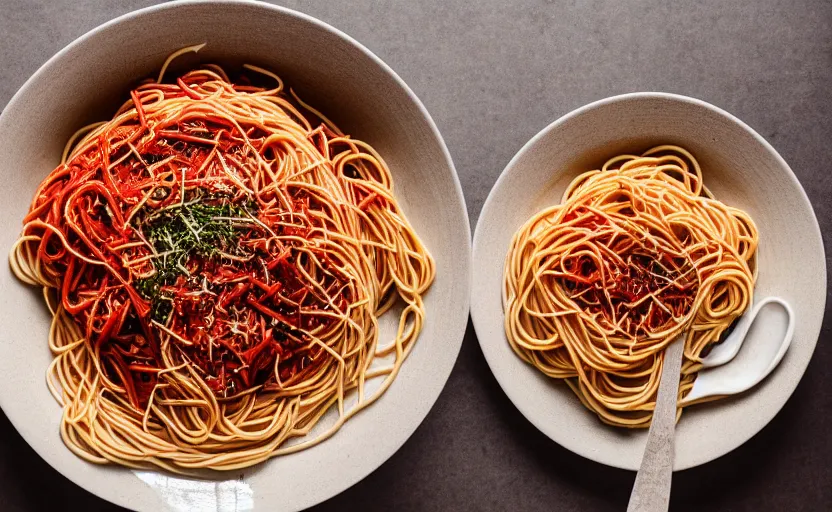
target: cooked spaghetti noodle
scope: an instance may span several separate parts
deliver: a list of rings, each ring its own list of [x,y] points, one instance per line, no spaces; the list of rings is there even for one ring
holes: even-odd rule
[[[567,189],[560,204],[536,213],[514,236],[505,264],[504,279],[505,331],[515,354],[551,378],[564,379],[584,404],[608,424],[629,427],[648,427],[655,403],[665,348],[682,333],[686,336],[679,399],[690,391],[704,354],[751,304],[756,274],[757,230],[751,218],[744,212],[715,200],[704,184],[700,166],[690,153],[677,146],[658,146],[639,156],[621,155],[608,160],[601,169],[580,174]]]
[[[219,66],[206,65],[169,82],[162,82],[171,59],[200,45],[177,52],[165,62],[158,79],[140,84],[112,120],[88,126],[70,140],[60,165],[40,184],[10,259],[14,273],[26,283],[42,286],[53,318],[48,345],[55,356],[46,376],[51,392],[64,407],[60,433],[67,447],[87,461],[142,467],[153,465],[178,472],[202,468],[230,470],[249,466],[274,456],[303,449],[326,439],[388,389],[421,331],[425,313],[422,296],[434,279],[434,262],[403,214],[394,195],[390,171],[373,148],[340,132],[329,120],[285,90],[282,80],[270,72],[251,65],[233,82]],[[378,318],[395,304],[402,306],[393,342],[380,343]],[[337,411],[337,419],[305,438],[328,410]]]

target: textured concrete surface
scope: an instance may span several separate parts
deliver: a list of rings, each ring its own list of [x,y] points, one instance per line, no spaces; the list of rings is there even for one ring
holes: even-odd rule
[[[822,0],[763,0],[756,2],[611,1],[471,0],[392,1],[370,0],[347,2],[296,0],[282,3],[326,21],[358,39],[395,69],[427,106],[443,134],[459,171],[473,227],[485,197],[506,163],[523,144],[549,122],[583,104],[614,94],[644,90],[668,91],[701,98],[734,113],[768,139],[791,165],[810,197],[825,234],[832,230],[832,177],[828,164],[832,159],[832,3]],[[315,510],[624,510],[635,474],[604,467],[569,453],[538,432],[512,406],[491,375],[470,327],[457,365],[442,396],[422,426],[397,454],[363,481]],[[675,475],[671,510],[805,511],[828,510],[832,504],[832,376],[831,318],[827,315],[815,355],[796,393],[770,425],[740,449],[712,463]],[[139,0],[63,2],[0,0],[0,107],[46,59],[82,33],[122,13],[153,3]],[[57,474],[25,444],[5,417],[0,415],[0,511],[28,511],[70,506],[72,510],[115,510]]]

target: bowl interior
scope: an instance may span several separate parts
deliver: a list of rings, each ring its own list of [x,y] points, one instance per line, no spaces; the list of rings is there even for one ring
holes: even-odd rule
[[[760,230],[759,275],[754,296],[780,295],[794,306],[797,321],[792,346],[777,369],[766,380],[746,394],[687,408],[677,427],[675,469],[682,469],[705,463],[739,446],[763,427],[785,403],[804,372],[816,343],[824,311],[826,278],[824,251],[818,225],[809,201],[789,167],[759,135],[731,115],[698,100],[673,95],[644,93],[616,97],[591,104],[556,121],[531,140],[510,162],[493,189],[480,216],[474,240],[474,280],[472,316],[485,356],[500,384],[521,412],[544,433],[570,450],[605,464],[628,469],[638,469],[646,437],[646,430],[631,431],[606,426],[584,408],[565,384],[547,378],[513,354],[503,332],[501,294],[503,264],[512,235],[532,214],[559,201],[566,186],[582,171],[599,168],[609,157],[624,153],[637,154],[658,144],[677,144],[691,151],[701,164],[705,183],[721,201],[749,212]],[[785,314],[760,315],[733,365],[752,364],[756,345],[767,342],[766,337],[782,337],[786,327]]]
[[[77,40],[49,61],[20,90],[0,117],[0,174],[4,183],[0,232],[0,247],[6,254],[20,232],[21,224],[38,183],[58,164],[66,140],[78,128],[90,122],[110,118],[137,80],[156,73],[169,53],[186,46],[207,42],[203,51],[177,60],[173,71],[206,61],[235,66],[249,62],[275,71],[308,102],[326,114],[346,132],[373,145],[390,166],[401,207],[436,260],[437,277],[425,300],[427,318],[423,332],[393,385],[379,401],[349,421],[334,437],[314,448],[267,462],[259,467],[213,478],[238,480],[223,492],[271,510],[298,509],[313,505],[357,482],[395,452],[421,422],[438,396],[453,366],[466,325],[469,293],[470,233],[465,206],[450,156],[428,113],[406,85],[383,63],[351,38],[303,14],[264,4],[245,2],[201,2],[170,4],[139,11],[110,22]],[[141,481],[127,469],[89,465],[63,447],[58,430],[61,409],[51,398],[43,381],[50,356],[47,346],[49,318],[38,291],[21,285],[6,267],[0,274],[0,326],[0,371],[10,386],[2,386],[0,405],[24,438],[53,466],[80,485],[105,498],[131,508],[160,510],[186,495],[212,500],[222,487],[144,471]]]

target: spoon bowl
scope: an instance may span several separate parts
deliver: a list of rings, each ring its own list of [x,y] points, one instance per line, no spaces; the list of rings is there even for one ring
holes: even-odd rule
[[[780,362],[790,346],[794,330],[794,313],[792,307],[784,300],[778,297],[770,296],[760,301],[742,315],[730,335],[722,342],[714,347],[708,355],[701,360],[703,367],[698,374],[692,389],[680,403],[687,406],[710,397],[723,396],[741,393],[755,386],[771,373]],[[785,314],[786,326],[784,336],[780,338],[773,336],[760,336],[754,347],[754,357],[733,362],[747,339],[758,316],[769,305],[780,307]],[[773,314],[765,315],[767,320],[777,320]]]

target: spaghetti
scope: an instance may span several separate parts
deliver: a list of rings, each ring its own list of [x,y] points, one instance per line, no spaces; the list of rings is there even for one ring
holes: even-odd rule
[[[179,473],[201,468],[232,470],[312,446],[333,434],[352,416],[378,398],[392,383],[421,330],[425,314],[422,296],[434,279],[434,262],[401,211],[387,165],[370,145],[345,135],[325,117],[286,91],[279,76],[251,65],[235,82],[218,66],[206,65],[165,83],[163,79],[170,60],[198,45],[172,54],[155,80],[139,84],[112,120],[88,126],[70,140],[60,165],[40,184],[9,262],[23,282],[41,286],[53,319],[48,344],[55,357],[48,370],[48,386],[63,408],[61,435],[68,448],[87,461],[138,467],[153,465]],[[397,333],[391,343],[380,344],[378,318],[395,304],[401,304]],[[337,410],[337,420],[314,436],[304,439],[328,410]],[[273,83],[268,88],[255,85],[257,80]]]
[[[657,146],[639,156],[621,155],[608,160],[601,169],[580,174],[568,187],[560,204],[536,213],[514,236],[506,261],[504,275],[505,329],[509,343],[518,356],[550,377],[565,380],[584,405],[609,424],[627,427],[648,427],[655,404],[665,348],[682,333],[686,336],[679,399],[683,398],[692,387],[701,359],[751,303],[756,274],[757,229],[748,214],[717,201],[704,185],[700,166],[690,153],[677,146]]]

